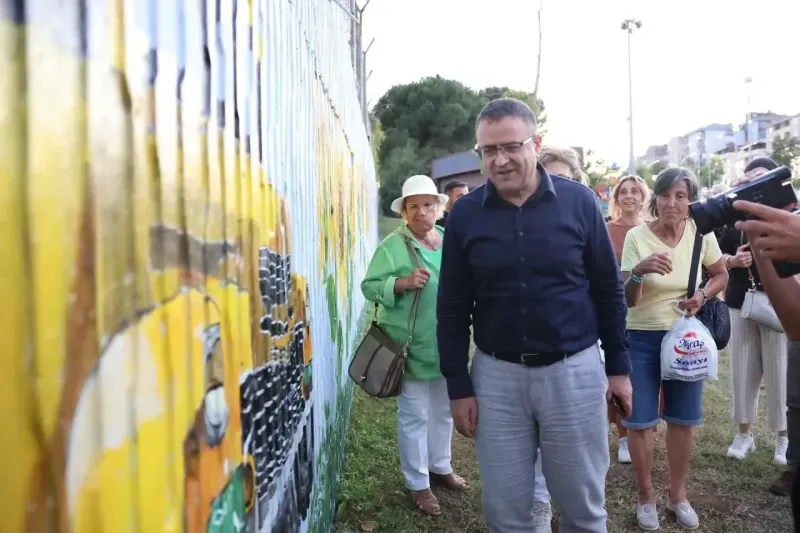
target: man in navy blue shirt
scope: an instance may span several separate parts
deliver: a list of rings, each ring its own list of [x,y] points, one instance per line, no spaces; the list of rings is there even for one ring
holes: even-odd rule
[[[536,159],[541,143],[534,114],[526,104],[517,100],[505,98],[492,101],[481,111],[476,124],[477,148],[488,182],[457,201],[450,214],[444,239],[438,299],[438,342],[442,372],[446,378],[456,430],[468,437],[474,436],[483,489],[483,511],[488,530],[494,533],[549,532],[534,520],[534,465],[539,449],[547,485],[559,516],[561,533],[606,533],[605,479],[609,465],[607,401],[612,398],[629,415],[631,408],[630,368],[623,283],[604,220],[591,191],[579,183],[548,174]],[[468,364],[471,324],[477,348],[470,375]],[[597,345],[601,338],[605,361]]]

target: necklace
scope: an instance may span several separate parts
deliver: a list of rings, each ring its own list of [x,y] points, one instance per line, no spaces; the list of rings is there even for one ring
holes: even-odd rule
[[[436,251],[440,242],[438,232],[434,234],[433,239],[429,239],[421,236],[415,236],[420,243],[426,248],[432,251]]]

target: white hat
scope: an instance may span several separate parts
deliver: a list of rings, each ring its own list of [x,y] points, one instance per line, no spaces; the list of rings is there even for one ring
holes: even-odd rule
[[[437,196],[442,204],[446,204],[449,199],[447,195],[438,192],[435,184],[431,178],[425,175],[416,175],[408,178],[403,184],[401,197],[394,200],[391,205],[391,210],[398,214],[401,213],[402,204],[404,199],[410,196],[419,195],[430,195]]]

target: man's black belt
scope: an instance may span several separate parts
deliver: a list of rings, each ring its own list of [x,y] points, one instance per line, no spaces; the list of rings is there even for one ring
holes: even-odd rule
[[[566,359],[582,351],[562,352],[532,352],[524,353],[503,351],[490,353],[490,355],[500,360],[532,368],[549,366],[553,364]]]

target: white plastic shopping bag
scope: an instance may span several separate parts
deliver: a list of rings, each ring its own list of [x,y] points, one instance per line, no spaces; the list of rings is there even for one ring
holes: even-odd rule
[[[682,316],[678,318],[670,331],[664,336],[661,346],[661,374],[663,380],[676,380],[692,382],[706,380],[714,381],[718,379],[718,350],[709,330],[695,317]]]

